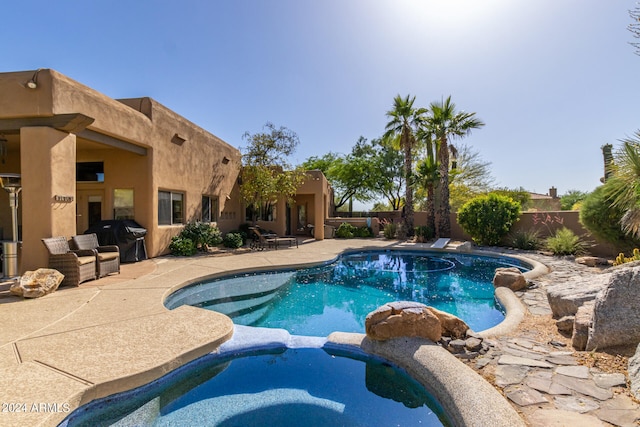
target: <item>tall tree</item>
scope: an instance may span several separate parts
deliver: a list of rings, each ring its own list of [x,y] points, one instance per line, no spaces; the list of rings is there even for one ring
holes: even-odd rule
[[[423,127],[417,131],[417,137],[422,143],[424,154],[421,160],[417,162],[416,173],[417,182],[420,186],[418,192],[421,186],[427,194],[423,198],[426,202],[424,208],[427,214],[426,220],[426,224],[435,234],[435,213],[437,193],[436,192],[439,181],[439,171],[437,159],[438,141],[433,139],[431,134]]]
[[[414,230],[414,217],[413,194],[414,189],[413,168],[413,163],[414,159],[413,152],[415,146],[417,142],[416,133],[418,129],[423,121],[426,110],[422,108],[414,108],[415,97],[407,96],[403,98],[398,94],[394,99],[394,103],[393,108],[386,113],[390,119],[385,128],[385,133],[383,138],[389,141],[393,141],[403,150],[404,154],[405,194],[405,204],[403,214],[407,235],[412,237]]]
[[[437,158],[439,166],[439,187],[440,193],[439,206],[436,212],[436,237],[450,237],[451,233],[450,215],[449,186],[450,150],[456,147],[450,144],[451,138],[461,138],[469,134],[472,130],[484,126],[483,122],[475,117],[475,113],[458,112],[450,96],[443,101],[431,103],[426,123],[427,129],[438,142],[438,154]]]
[[[242,136],[249,145],[243,149],[240,194],[243,201],[253,212],[253,224],[257,222],[258,214],[261,210],[269,208],[279,197],[285,197],[290,201],[305,178],[304,170],[300,168],[293,168],[287,161],[288,157],[294,153],[299,141],[297,134],[285,127],[277,127],[268,121],[263,128],[263,132],[252,134],[247,132]]]
[[[384,139],[375,139],[371,141],[371,149],[375,151],[374,163],[375,179],[373,179],[373,190],[375,195],[381,195],[386,198],[392,210],[400,210],[404,201],[403,190],[405,190],[404,161],[404,155],[390,144],[386,143]]]
[[[306,170],[317,169],[322,171],[334,189],[334,201],[336,210],[354,199],[363,202],[373,201],[378,174],[378,154],[367,141],[365,137],[360,137],[350,154],[346,155],[331,152],[320,157],[315,156],[308,159],[300,166]]]
[[[628,30],[632,33],[634,38],[640,39],[640,6],[636,6],[633,10],[629,10],[629,14],[633,22],[628,26]],[[636,50],[636,54],[640,55],[640,42],[632,42],[630,43]]]

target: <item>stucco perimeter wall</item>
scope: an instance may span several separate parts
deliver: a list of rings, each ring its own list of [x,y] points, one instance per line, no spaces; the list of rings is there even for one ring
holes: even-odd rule
[[[549,236],[555,232],[559,228],[565,227],[573,231],[576,235],[581,236],[583,240],[587,242],[589,246],[589,253],[596,256],[609,257],[617,256],[619,251],[612,245],[606,242],[598,240],[593,236],[583,227],[579,221],[579,211],[550,211],[546,212],[526,212],[522,213],[519,220],[514,225],[511,232],[534,230],[539,232],[540,237],[544,238]],[[451,213],[452,238],[462,240],[472,240],[470,236],[464,232],[457,222],[457,217],[456,213]],[[415,221],[416,225],[426,224],[426,212],[416,212]]]

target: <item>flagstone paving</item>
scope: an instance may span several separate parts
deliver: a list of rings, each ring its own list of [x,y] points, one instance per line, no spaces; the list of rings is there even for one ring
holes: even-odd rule
[[[579,364],[579,356],[568,345],[559,341],[539,342],[534,335],[520,332],[519,336],[504,336],[488,340],[491,345],[490,351],[474,361],[476,370],[484,374],[490,371],[495,378],[493,382],[532,426],[578,426],[582,427],[610,425],[627,427],[640,425],[640,405],[633,401],[627,388],[627,377],[621,373],[608,373]],[[534,286],[526,291],[517,293],[533,316],[552,316],[545,292],[545,285],[569,282],[575,277],[598,274],[598,270],[577,264],[571,260],[535,254],[526,255],[552,268],[550,273],[535,280]]]

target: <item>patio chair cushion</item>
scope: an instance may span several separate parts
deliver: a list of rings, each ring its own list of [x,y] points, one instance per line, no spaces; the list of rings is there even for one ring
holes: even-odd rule
[[[100,252],[96,255],[98,255],[98,260],[102,262],[102,261],[106,261],[115,259],[120,257],[120,256],[119,252]]]
[[[78,263],[78,265],[84,265],[92,263],[95,263],[96,258],[93,256],[79,256],[77,257]]]

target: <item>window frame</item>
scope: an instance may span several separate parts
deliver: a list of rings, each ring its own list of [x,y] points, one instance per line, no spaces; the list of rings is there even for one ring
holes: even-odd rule
[[[184,216],[186,199],[184,192],[165,190],[158,190],[158,213],[157,218],[159,226],[168,226],[185,224],[185,220]],[[180,207],[179,211],[181,214],[180,218],[176,216],[176,206]],[[168,206],[161,206],[161,203],[166,203],[167,199],[169,203]],[[168,199],[165,197],[161,197],[161,194],[169,195]],[[169,218],[161,217],[167,214],[168,213]]]

